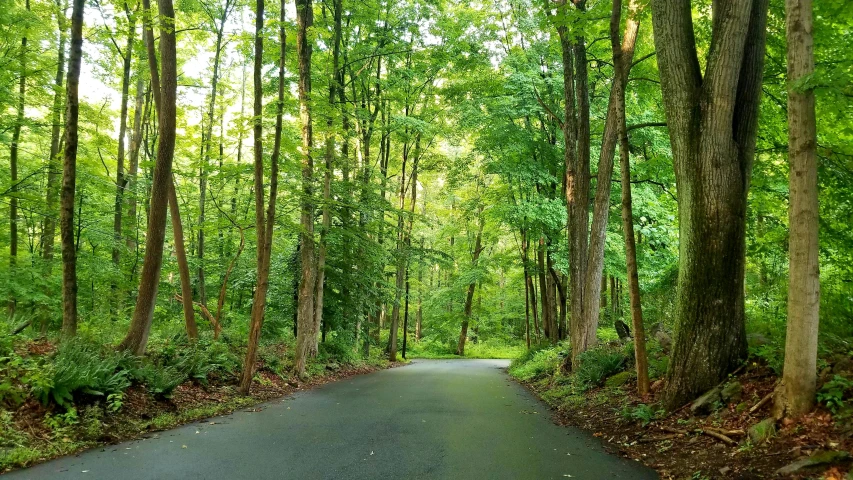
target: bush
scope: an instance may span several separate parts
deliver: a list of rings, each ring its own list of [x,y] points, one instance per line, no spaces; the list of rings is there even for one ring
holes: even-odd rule
[[[170,398],[172,393],[177,386],[184,382],[187,378],[186,374],[173,366],[158,366],[151,363],[147,363],[133,370],[132,376],[135,381],[146,386],[147,390],[156,397],[161,398]]]
[[[61,407],[68,407],[82,395],[105,397],[110,394],[124,391],[131,384],[127,370],[118,367],[126,361],[126,354],[109,351],[101,351],[93,345],[79,340],[63,342],[49,364],[44,366],[46,373],[43,377],[32,382],[34,395],[41,403],[46,405],[52,401]]]
[[[625,348],[616,348],[604,347],[588,350],[580,355],[580,366],[574,370],[574,383],[579,389],[584,390],[602,385],[606,379],[614,374],[622,371],[629,362],[631,357]]]
[[[534,350],[530,350],[517,360],[513,361],[509,368],[509,373],[515,377],[523,381],[532,381],[551,374],[558,370],[562,361],[559,347],[549,347],[544,349]]]
[[[336,338],[330,338],[325,342],[319,343],[318,348],[318,361],[322,363],[327,363],[334,362],[342,364],[351,364],[357,361],[358,357],[351,344],[349,344]]]

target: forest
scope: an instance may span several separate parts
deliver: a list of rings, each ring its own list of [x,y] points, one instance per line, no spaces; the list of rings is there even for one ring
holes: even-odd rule
[[[825,414],[838,450],[853,448],[853,124],[853,10],[847,0],[543,1],[329,0],[0,0],[0,215],[8,224],[0,233],[0,450],[0,472],[150,429],[161,429],[287,393],[289,389],[420,358],[512,358],[511,373],[559,409],[570,409],[620,374],[618,404],[629,420],[662,418],[740,376],[754,403],[784,431]]]

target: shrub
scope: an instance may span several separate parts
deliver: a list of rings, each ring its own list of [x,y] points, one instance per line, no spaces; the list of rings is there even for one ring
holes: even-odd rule
[[[844,377],[836,374],[833,379],[824,384],[818,392],[817,397],[818,402],[825,405],[831,411],[836,414],[845,409],[846,405],[845,399],[849,399],[848,392],[853,389],[853,381]]]
[[[187,375],[173,366],[158,366],[151,363],[147,363],[133,370],[132,375],[133,379],[146,386],[147,390],[156,397],[161,398],[170,398],[173,390],[187,379]]]
[[[109,351],[100,351],[96,346],[79,340],[64,342],[48,364],[44,366],[46,373],[43,378],[35,379],[31,383],[33,387],[33,393],[40,402],[46,405],[52,401],[61,407],[68,407],[82,395],[102,397],[125,390],[131,384],[127,370],[118,367],[126,361],[126,354]]]
[[[357,356],[351,344],[349,344],[335,337],[329,339],[325,342],[319,343],[318,348],[318,360],[322,363],[336,362],[343,364],[351,364],[357,362]]]
[[[562,358],[558,347],[551,347],[542,349],[529,351],[510,365],[509,371],[511,375],[523,381],[532,381],[547,375],[553,374],[560,366]]]
[[[603,348],[595,348],[585,352],[580,355],[580,366],[574,370],[574,383],[579,389],[584,390],[602,385],[607,378],[623,370],[628,363],[629,365],[630,356],[625,348],[613,348],[605,347]]]

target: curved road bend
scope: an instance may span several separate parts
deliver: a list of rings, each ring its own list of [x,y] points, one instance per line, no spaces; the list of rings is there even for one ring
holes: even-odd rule
[[[8,479],[102,479],[106,480],[167,479],[368,479],[597,479],[658,479],[656,473],[635,462],[605,453],[597,440],[579,430],[553,425],[547,407],[502,372],[509,362],[498,360],[422,360],[408,366],[350,378],[262,405],[262,412],[239,411],[233,414],[192,424],[156,434],[149,438],[96,449],[7,474]]]

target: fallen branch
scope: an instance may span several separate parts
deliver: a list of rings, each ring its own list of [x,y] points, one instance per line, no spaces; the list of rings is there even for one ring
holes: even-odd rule
[[[730,437],[733,436],[742,436],[746,435],[746,432],[740,429],[736,430],[727,430],[714,427],[705,427],[706,430],[710,430]]]
[[[774,389],[759,401],[757,404],[750,408],[749,414],[753,414],[759,410],[771,400],[775,391],[775,386]]]
[[[677,434],[682,435],[688,435],[689,433],[688,431],[666,426],[661,426],[661,430],[668,432]]]
[[[734,445],[738,444],[734,440],[727,436],[712,430],[704,429],[696,429],[696,433],[702,433],[704,434],[720,440],[730,445]]]

